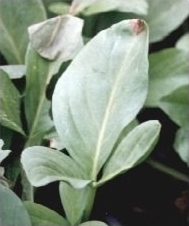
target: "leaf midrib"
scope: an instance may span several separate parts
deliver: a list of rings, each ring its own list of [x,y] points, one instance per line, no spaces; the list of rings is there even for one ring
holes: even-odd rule
[[[132,49],[138,39],[137,39],[135,35],[133,42],[130,45],[130,47],[125,57],[122,61],[122,63],[120,69],[117,74],[116,77],[113,88],[112,89],[106,110],[105,109],[105,114],[99,134],[95,151],[94,161],[92,171],[91,177],[93,181],[97,181],[96,180],[98,169],[98,162],[101,151],[102,146],[105,133],[110,115],[111,109],[115,95],[116,92],[119,86],[118,87],[119,82],[122,77],[122,72],[125,64],[123,63],[128,61],[129,63],[127,67],[128,69],[134,57],[132,57],[129,61],[128,56],[129,56]],[[135,54],[132,55],[135,56]],[[125,72],[124,74],[126,74]]]

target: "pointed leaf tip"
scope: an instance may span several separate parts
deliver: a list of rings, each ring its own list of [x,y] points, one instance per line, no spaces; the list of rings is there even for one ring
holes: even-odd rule
[[[132,20],[131,21],[131,25],[133,28],[134,33],[137,35],[141,33],[143,30],[144,32],[145,26],[145,22],[142,20],[138,19],[134,19]]]

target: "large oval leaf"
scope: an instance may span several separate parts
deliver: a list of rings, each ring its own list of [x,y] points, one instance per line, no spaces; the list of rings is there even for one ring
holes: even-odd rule
[[[114,145],[119,135],[125,126],[131,122],[143,105],[147,93],[148,75],[148,61],[147,57],[148,53],[148,30],[146,25],[143,21],[135,19],[136,20],[126,20],[114,25],[110,28],[101,32],[86,45],[74,59],[70,66],[57,82],[53,96],[53,115],[56,128],[67,149],[71,155],[85,170],[90,178],[95,180],[99,171],[111,152]]]
[[[19,226],[17,225],[24,226],[31,226],[31,224],[30,219],[25,207],[24,206],[21,201],[16,195],[15,193],[14,193],[8,188],[0,184],[0,198],[1,202],[0,209],[0,225],[3,226]]]
[[[81,188],[87,185],[91,181],[85,179],[84,174],[78,165],[69,157],[59,151],[44,147],[37,146],[33,146],[24,150],[21,156],[21,161],[24,169],[28,178],[32,185],[37,187],[39,186],[43,186],[49,183],[56,181],[65,181],[69,183],[73,186],[77,188]]]
[[[158,121],[148,121],[144,123],[143,123],[136,127],[124,138],[115,151],[108,161],[105,165],[105,167],[103,171],[103,175],[102,179],[98,182],[99,185],[130,169],[132,167],[138,162],[149,154],[152,150],[159,134],[160,130],[160,125]]]

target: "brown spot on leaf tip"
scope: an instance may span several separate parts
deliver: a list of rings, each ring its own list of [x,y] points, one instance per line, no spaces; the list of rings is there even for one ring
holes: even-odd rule
[[[135,19],[131,20],[131,25],[133,28],[133,30],[136,35],[140,34],[144,29],[145,27],[144,21],[143,21],[139,19]]]

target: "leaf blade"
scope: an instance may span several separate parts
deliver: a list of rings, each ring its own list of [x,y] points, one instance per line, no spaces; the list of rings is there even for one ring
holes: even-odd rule
[[[97,184],[98,186],[107,181],[124,172],[128,170],[132,167],[144,157],[144,156],[149,155],[150,152],[152,147],[156,141],[160,130],[160,125],[158,121],[147,121],[134,128],[122,141],[118,146],[117,148],[105,165],[102,178]]]
[[[120,132],[128,123],[134,119],[139,110],[142,106],[147,92],[147,80],[148,62],[147,58],[148,44],[148,30],[144,22],[139,20],[127,20],[119,23],[106,30],[101,32],[83,48],[57,83],[53,96],[52,106],[54,122],[60,137],[73,158],[82,167],[88,172],[90,178],[94,179],[110,153]],[[99,55],[98,49],[103,49]],[[123,45],[125,48],[118,48]],[[140,55],[142,60],[138,60]],[[136,84],[136,80],[141,81]]]
[[[73,186],[77,188],[81,188],[85,186],[91,182],[85,179],[85,175],[83,173],[77,165],[71,158],[60,152],[49,148],[38,146],[34,146],[25,149],[22,153],[21,158],[21,162],[28,178],[33,186],[42,186],[55,181],[65,181],[69,183]]]

